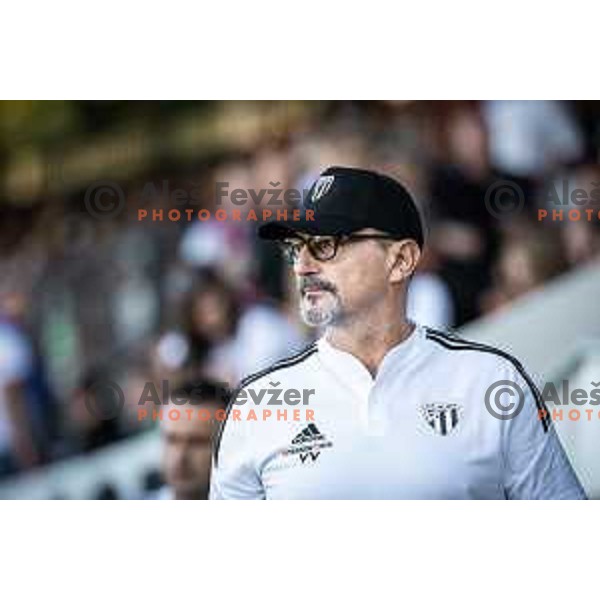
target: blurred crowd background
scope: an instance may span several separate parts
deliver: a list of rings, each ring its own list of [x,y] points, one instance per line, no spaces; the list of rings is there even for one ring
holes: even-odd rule
[[[0,478],[34,470],[67,457],[82,456],[158,425],[137,419],[137,403],[147,383],[169,381],[175,386],[202,377],[229,384],[306,345],[315,335],[297,319],[294,286],[278,249],[255,239],[256,221],[138,220],[138,209],[205,208],[215,211],[215,182],[227,182],[230,189],[264,189],[279,181],[281,188],[306,189],[323,168],[334,164],[372,168],[401,179],[416,196],[427,224],[427,250],[410,292],[409,315],[416,321],[439,328],[457,327],[507,306],[562,273],[582,266],[600,255],[600,220],[538,220],[539,208],[583,211],[587,205],[554,205],[548,196],[551,185],[562,199],[564,189],[600,190],[600,102],[503,101],[473,102],[141,102],[22,102],[0,102]],[[102,414],[102,398],[90,409],[90,390],[99,381],[117,382],[125,394],[125,409],[113,419]],[[122,210],[91,211],[85,194],[100,181],[123,194]],[[490,190],[509,182],[518,202],[490,197]],[[160,485],[160,472],[148,487]]]

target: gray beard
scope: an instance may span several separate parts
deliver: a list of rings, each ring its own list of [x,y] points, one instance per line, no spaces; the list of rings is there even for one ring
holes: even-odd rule
[[[309,304],[305,298],[301,299],[300,306],[301,317],[308,326],[315,327],[324,327],[337,324],[341,321],[343,312],[341,302],[338,296],[330,293],[324,302],[317,306]]]

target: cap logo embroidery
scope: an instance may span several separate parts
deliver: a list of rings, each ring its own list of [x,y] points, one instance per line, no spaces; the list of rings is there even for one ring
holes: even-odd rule
[[[320,176],[315,185],[311,200],[313,204],[314,204],[324,196],[330,189],[334,181],[334,175]]]

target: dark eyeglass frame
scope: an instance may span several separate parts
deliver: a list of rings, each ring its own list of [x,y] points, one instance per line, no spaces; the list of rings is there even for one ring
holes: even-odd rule
[[[306,236],[295,234],[278,241],[280,246],[286,259],[289,264],[294,264],[302,248],[306,246],[311,256],[316,260],[322,262],[326,262],[335,258],[340,247],[348,243],[357,242],[365,240],[386,240],[399,241],[401,238],[386,234],[358,234]],[[325,254],[319,250],[317,245],[325,240],[329,240],[333,242],[332,249]]]

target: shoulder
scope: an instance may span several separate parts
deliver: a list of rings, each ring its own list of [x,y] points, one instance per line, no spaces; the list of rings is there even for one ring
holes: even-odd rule
[[[274,375],[280,380],[284,380],[284,388],[290,384],[295,376],[304,377],[306,373],[305,369],[310,364],[311,358],[317,354],[318,350],[317,343],[313,342],[300,351],[284,359],[275,362],[270,366],[244,378],[231,393],[225,417],[220,423],[213,444],[214,465],[218,466],[219,451],[226,431],[232,431],[232,428],[227,426],[230,421],[231,410],[234,405],[234,399],[239,395],[241,391],[249,388],[258,389],[269,384]],[[239,436],[244,430],[244,421],[236,423],[235,432]],[[249,403],[242,406],[238,406],[239,410],[250,410],[253,406]]]
[[[466,339],[451,331],[443,331],[429,327],[424,327],[426,340],[432,345],[432,349],[438,351],[441,355],[449,357],[452,356],[459,360],[464,359],[481,361],[482,364],[487,364],[491,366],[502,366],[516,368],[519,372],[524,370],[523,366],[517,358],[505,350],[495,346]]]
[[[249,375],[240,381],[237,390],[243,389],[251,385],[260,385],[262,381],[275,374],[284,376],[289,375],[304,368],[308,364],[310,359],[319,351],[315,341],[298,352],[290,356],[275,362],[269,366],[261,370]]]
[[[490,394],[494,389],[499,388],[508,381],[516,383],[523,392],[528,391],[533,398],[538,409],[543,409],[543,404],[539,390],[533,379],[519,360],[507,351],[494,346],[465,339],[452,332],[445,332],[425,326],[425,338],[432,346],[432,351],[437,353],[443,362],[449,361],[452,372],[458,377],[477,377],[482,385],[487,385],[486,394]],[[544,418],[542,424],[546,430],[549,425]]]

